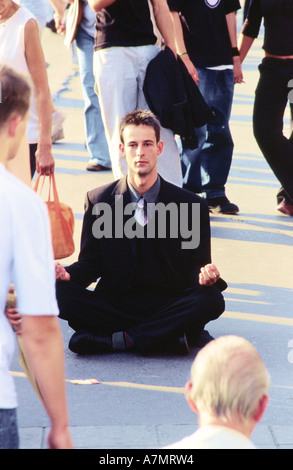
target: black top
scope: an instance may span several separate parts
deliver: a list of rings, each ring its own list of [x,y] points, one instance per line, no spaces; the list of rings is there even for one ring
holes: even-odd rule
[[[252,0],[247,18],[242,29],[242,33],[247,36],[254,38],[258,36],[262,20],[264,18],[264,42],[263,47],[265,51],[271,54],[280,56],[293,55],[293,0]]]
[[[228,30],[226,20],[226,15],[241,8],[239,0],[167,0],[170,10],[179,12],[181,16],[183,28],[185,44],[190,57],[196,67],[202,68],[223,65],[229,65],[233,64],[230,36]]]
[[[112,47],[128,47],[155,44],[157,39],[153,31],[153,27],[148,4],[148,0],[116,0],[112,5],[97,12],[96,19],[95,51],[96,50]]]

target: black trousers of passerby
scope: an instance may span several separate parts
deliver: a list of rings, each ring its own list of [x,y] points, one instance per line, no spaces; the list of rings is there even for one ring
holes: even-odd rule
[[[290,88],[289,81],[293,79],[293,59],[282,59],[265,57],[259,67],[260,76],[255,95],[255,99],[253,115],[253,124],[254,134],[260,148],[269,165],[291,200],[293,200],[293,136],[292,132],[289,138],[285,136],[283,131],[284,125],[284,116],[288,101],[291,109],[291,118],[293,115],[293,100],[292,83]]]

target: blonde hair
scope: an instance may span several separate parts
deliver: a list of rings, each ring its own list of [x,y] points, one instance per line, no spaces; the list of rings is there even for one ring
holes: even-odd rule
[[[191,368],[191,376],[192,386],[190,397],[196,405],[199,411],[205,411],[225,421],[237,418],[246,421],[254,415],[261,397],[267,393],[270,381],[266,368],[257,350],[246,339],[230,335],[221,337],[211,342],[199,352]]]

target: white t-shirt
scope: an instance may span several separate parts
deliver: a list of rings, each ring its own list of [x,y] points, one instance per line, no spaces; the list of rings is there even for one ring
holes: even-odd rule
[[[0,408],[15,408],[17,404],[14,382],[9,370],[15,347],[15,335],[4,313],[7,294],[10,284],[14,284],[17,297],[17,309],[23,315],[59,315],[55,292],[55,273],[49,221],[46,206],[39,196],[30,188],[7,171],[4,166],[0,163],[0,250],[1,254],[0,259]]]
[[[224,426],[208,425],[200,428],[194,433],[173,444],[165,447],[167,449],[256,449],[252,442],[240,432]]]

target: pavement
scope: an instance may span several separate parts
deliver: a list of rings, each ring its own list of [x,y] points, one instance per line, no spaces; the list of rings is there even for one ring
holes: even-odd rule
[[[207,330],[215,337],[230,334],[243,336],[256,346],[267,366],[271,379],[269,406],[262,421],[252,435],[253,442],[261,449],[293,449],[293,280],[292,260],[293,220],[276,211],[276,195],[279,185],[261,154],[253,136],[251,119],[255,88],[258,78],[257,66],[262,58],[261,38],[256,42],[244,65],[245,84],[236,86],[231,121],[231,128],[235,144],[233,162],[227,185],[227,196],[241,208],[238,215],[211,215],[213,260],[230,287],[225,291],[226,311],[219,319],[209,324]],[[134,353],[124,353],[96,356],[78,356],[70,352],[67,345],[72,332],[66,322],[60,321],[64,337],[64,350],[66,365],[66,381],[71,430],[76,449],[120,450],[149,449],[159,449],[193,432],[197,426],[197,418],[188,407],[184,397],[184,388],[196,351],[192,350],[187,357],[165,356],[142,357]],[[75,253],[62,262],[67,265],[76,260],[78,255],[85,193],[90,189],[113,180],[112,172],[91,173],[85,170],[89,156],[84,144],[83,103],[78,67],[73,60],[72,52],[64,46],[62,38],[45,28],[43,39],[50,84],[55,103],[66,116],[64,124],[65,138],[53,146],[56,163],[56,179],[60,200],[72,206],[75,216]],[[15,378],[19,400],[18,418],[20,431],[21,449],[45,449],[49,422],[46,414],[21,369],[16,355],[11,370]],[[286,132],[289,132],[289,113],[286,117]]]

